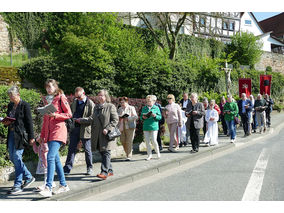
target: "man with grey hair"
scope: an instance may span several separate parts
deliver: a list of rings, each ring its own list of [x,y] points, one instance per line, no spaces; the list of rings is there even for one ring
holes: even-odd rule
[[[266,101],[263,99],[261,94],[258,94],[257,99],[258,100],[255,100],[254,108],[256,112],[257,121],[258,125],[260,128],[260,133],[265,132],[266,130],[266,116],[265,111],[267,107],[266,105]]]
[[[204,123],[203,122],[203,118],[205,114],[205,112],[204,107],[202,103],[198,102],[198,98],[197,93],[192,93],[190,97],[191,98],[191,102],[187,105],[186,114],[186,115],[188,118],[186,124],[188,127],[190,131],[190,136],[192,147],[191,153],[195,153],[199,151],[200,135],[200,129],[203,128]]]
[[[252,105],[251,101],[247,98],[246,93],[242,93],[241,96],[241,100],[238,101],[239,114],[241,117],[241,119],[244,131],[244,136],[247,136],[251,134],[250,128],[251,130],[250,119],[250,115],[252,112]]]
[[[85,152],[85,159],[87,167],[87,175],[91,175],[93,166],[92,165],[91,137],[91,126],[93,113],[95,104],[85,94],[85,90],[81,87],[77,87],[75,90],[75,99],[71,105],[71,109],[75,123],[75,127],[70,133],[70,143],[68,149],[68,153],[64,168],[63,167],[65,175],[68,175],[72,169],[75,156],[77,150],[78,142],[82,142]]]
[[[16,194],[22,192],[24,188],[28,187],[32,183],[36,180],[35,179],[27,168],[23,162],[22,157],[25,147],[34,143],[34,137],[33,124],[31,112],[29,104],[21,99],[20,96],[18,87],[14,86],[8,89],[8,94],[10,99],[10,103],[8,105],[7,116],[10,120],[2,123],[8,127],[7,146],[8,146],[9,156],[10,159],[14,165],[15,171],[15,178],[14,185],[11,190],[6,193],[11,194]],[[24,183],[21,182],[25,179]]]

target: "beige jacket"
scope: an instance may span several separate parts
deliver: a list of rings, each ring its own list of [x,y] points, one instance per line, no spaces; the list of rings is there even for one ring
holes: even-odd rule
[[[107,140],[106,135],[103,134],[103,129],[106,129],[111,131],[113,128],[117,126],[119,120],[116,108],[113,104],[109,103],[105,103],[100,109],[100,105],[96,105],[94,109],[94,111],[92,119],[92,137],[91,135],[92,151],[94,151],[99,150],[100,152],[104,151],[108,151],[114,149],[116,146],[116,140],[110,141]]]
[[[136,125],[136,121],[138,118],[136,111],[134,106],[128,105],[127,106],[125,109],[122,107],[121,106],[118,110],[118,116],[124,116],[122,115],[127,114],[129,115],[128,120],[129,121],[125,121],[121,120],[119,123],[119,128],[122,132],[123,130],[123,125],[125,125],[125,129],[129,129],[129,122],[135,122],[135,127]]]

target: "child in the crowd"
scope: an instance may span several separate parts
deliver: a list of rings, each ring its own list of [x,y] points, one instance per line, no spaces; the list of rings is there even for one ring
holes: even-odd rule
[[[33,143],[33,149],[36,154],[38,154],[39,159],[37,167],[36,174],[44,174],[44,184],[37,187],[36,187],[34,191],[37,192],[38,192],[42,191],[45,187],[47,175],[47,159],[48,147],[47,143],[39,143],[40,140],[37,139],[35,143]],[[53,187],[55,187],[56,186],[54,182],[53,183]],[[38,143],[39,145],[36,144]]]

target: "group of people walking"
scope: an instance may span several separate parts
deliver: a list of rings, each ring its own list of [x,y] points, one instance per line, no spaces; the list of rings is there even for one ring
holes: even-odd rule
[[[65,176],[71,173],[79,142],[84,146],[86,165],[86,175],[91,175],[93,171],[92,158],[92,152],[98,151],[102,157],[101,170],[96,177],[104,180],[114,175],[111,160],[111,151],[116,147],[116,138],[110,138],[110,133],[118,129],[120,133],[120,139],[126,155],[126,161],[131,161],[133,143],[138,116],[134,106],[129,105],[127,96],[119,98],[120,107],[117,109],[112,103],[107,90],[100,90],[97,95],[98,104],[94,104],[92,100],[87,97],[82,87],[76,87],[75,92],[75,99],[70,106],[65,95],[54,79],[48,79],[45,84],[47,95],[42,99],[45,105],[52,104],[57,111],[44,114],[40,136],[35,137],[30,107],[28,103],[21,99],[18,88],[14,86],[8,90],[10,101],[8,107],[7,116],[16,120],[14,121],[7,121],[3,124],[8,127],[8,137],[7,144],[10,158],[15,168],[15,178],[14,185],[7,194],[17,194],[36,180],[26,167],[22,160],[24,147],[30,144],[39,157],[36,174],[44,174],[44,184],[35,188],[35,192],[45,197],[50,197],[54,194],[66,192],[70,190],[66,182]],[[175,97],[171,93],[167,97],[168,104],[164,107],[157,103],[157,98],[154,94],[146,96],[146,104],[142,109],[140,118],[143,123],[143,131],[147,149],[147,161],[153,159],[151,141],[158,159],[162,156],[160,152],[163,148],[161,140],[161,126],[166,121],[170,135],[169,152],[175,152],[182,146],[186,146],[191,141],[192,148],[191,153],[199,152],[200,136],[200,129],[203,129],[204,136],[203,141],[207,146],[218,145],[218,120],[222,123],[224,134],[231,137],[231,143],[235,142],[236,136],[236,118],[240,114],[245,134],[249,135],[257,126],[261,127],[260,132],[265,131],[270,124],[270,117],[273,101],[266,95],[264,100],[260,94],[254,102],[253,96],[248,99],[243,93],[242,98],[237,104],[230,95],[227,100],[223,97],[219,106],[212,100],[204,99],[203,103],[198,102],[198,97],[196,93],[191,93],[190,100],[185,92],[183,98],[179,103],[175,103]],[[64,167],[60,163],[59,149],[62,144],[66,144],[68,136],[67,123],[73,124],[69,130],[70,142],[68,148],[68,153]],[[55,191],[54,175],[56,170],[59,181],[59,187]],[[267,117],[269,123],[265,122]]]

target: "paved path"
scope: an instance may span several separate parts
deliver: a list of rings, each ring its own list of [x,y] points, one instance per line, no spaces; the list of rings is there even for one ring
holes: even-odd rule
[[[104,181],[102,181],[94,176],[100,171],[100,162],[94,164],[94,174],[90,176],[85,175],[86,170],[85,166],[75,166],[70,175],[66,177],[67,183],[71,190],[66,194],[53,196],[50,200],[76,200],[90,194],[97,194],[121,185],[139,180],[142,178],[148,177],[152,175],[158,174],[169,169],[178,167],[202,158],[213,155],[220,152],[240,146],[248,144],[248,142],[256,141],[262,138],[269,137],[269,134],[272,134],[275,129],[280,127],[279,125],[283,123],[284,117],[284,113],[272,113],[272,127],[264,134],[256,133],[248,137],[243,137],[243,131],[239,128],[237,131],[237,140],[235,145],[230,143],[228,137],[220,135],[218,146],[210,147],[205,147],[201,143],[200,151],[194,154],[190,154],[191,147],[181,147],[177,153],[171,153],[165,148],[161,153],[161,159],[155,159],[149,161],[145,161],[147,156],[146,152],[135,154],[132,161],[128,162],[124,161],[124,159],[113,159],[112,161],[115,175]],[[43,177],[36,177],[37,181],[19,195],[6,195],[6,191],[13,185],[13,181],[10,181],[5,184],[0,185],[0,200],[43,200],[40,196],[32,191],[34,187],[41,185],[43,181]],[[154,159],[156,157],[155,153],[153,155]],[[58,186],[58,181],[55,182]]]

